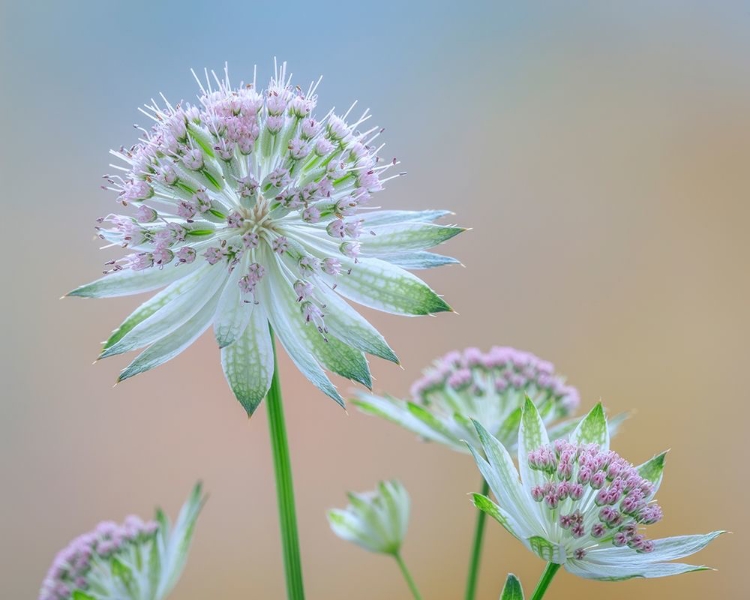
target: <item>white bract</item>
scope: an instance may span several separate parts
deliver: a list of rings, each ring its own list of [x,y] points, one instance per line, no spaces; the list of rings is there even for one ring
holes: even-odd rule
[[[453,351],[436,360],[411,387],[412,399],[406,401],[388,396],[379,396],[367,393],[358,393],[354,404],[365,413],[377,415],[400,425],[427,440],[440,443],[460,452],[469,452],[464,441],[469,440],[475,446],[480,444],[472,420],[478,421],[505,445],[512,448],[516,441],[523,403],[526,397],[531,397],[546,424],[556,424],[550,432],[555,438],[570,433],[577,422],[565,418],[576,412],[580,400],[577,388],[565,384],[564,378],[555,372],[554,366],[530,353],[507,347],[493,347],[486,353],[471,347],[460,351]]]
[[[518,440],[518,471],[505,447],[479,424],[475,423],[484,456],[477,450],[471,449],[478,466],[496,498],[497,504],[483,495],[473,494],[475,505],[498,521],[528,548],[544,560],[561,565],[570,572],[584,578],[613,581],[639,577],[652,578],[703,570],[708,567],[670,562],[690,555],[700,550],[723,532],[718,531],[705,535],[691,535],[652,540],[645,538],[643,527],[661,520],[662,512],[653,500],[661,482],[665,453],[658,455],[636,468],[609,449],[609,432],[601,405],[597,405],[579,424],[568,440],[558,440],[551,444],[543,422],[533,402],[527,400],[524,406]]]
[[[111,244],[125,247],[132,253],[111,263],[106,276],[69,294],[84,297],[115,297],[146,292],[167,286],[133,312],[104,344],[102,358],[147,347],[120,375],[120,381],[162,364],[182,352],[213,324],[225,375],[238,400],[251,414],[269,389],[274,367],[271,327],[298,368],[325,393],[343,405],[342,398],[327,377],[324,368],[370,387],[371,379],[365,352],[397,363],[398,359],[383,338],[346,300],[386,312],[403,315],[423,315],[452,310],[433,290],[405,269],[424,269],[458,262],[427,251],[464,230],[434,223],[449,211],[378,210],[371,206],[372,195],[381,190],[397,160],[382,160],[376,140],[382,129],[365,126],[367,111],[351,123],[331,111],[318,120],[314,115],[316,83],[305,92],[292,86],[283,64],[264,91],[257,90],[255,83],[232,88],[228,76],[205,75],[198,104],[152,104],[142,111],[156,122],[132,148],[112,152],[123,162],[118,175],[105,176],[122,205],[134,209],[130,215],[111,214],[100,219],[99,236]]]
[[[102,522],[92,531],[78,537],[57,555],[41,588],[38,600],[161,600],[167,597],[177,583],[186,563],[196,521],[205,500],[199,483],[182,508],[173,528],[162,510],[157,511],[156,520],[145,523],[136,516],[127,517],[122,525],[109,521]]]
[[[386,481],[379,484],[377,490],[361,493],[348,493],[350,504],[344,509],[333,509],[328,512],[329,523],[334,533],[341,538],[354,543],[372,552],[394,555],[398,554],[406,534],[410,508],[410,498],[404,487],[397,481]]]

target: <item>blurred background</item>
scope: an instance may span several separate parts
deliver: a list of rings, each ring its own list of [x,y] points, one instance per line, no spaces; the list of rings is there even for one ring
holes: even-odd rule
[[[595,583],[559,574],[549,598],[605,596],[609,598],[744,598],[749,519],[747,454],[750,219],[750,4],[743,2],[571,2],[540,6],[506,2],[124,2],[5,2],[0,10],[2,236],[7,252],[3,265],[0,433],[0,597],[34,598],[55,552],[102,519],[150,513],[157,502],[174,515],[195,481],[202,478],[211,495],[198,527],[190,562],[174,599],[278,599],[284,596],[273,474],[263,407],[249,422],[223,380],[217,347],[209,334],[171,363],[112,389],[127,356],[92,364],[101,341],[142,299],[57,300],[64,292],[99,275],[104,259],[93,236],[94,219],[113,210],[114,196],[98,189],[101,174],[110,171],[108,149],[134,143],[139,106],[161,91],[172,101],[196,97],[190,67],[221,69],[227,60],[235,80],[250,79],[256,62],[261,83],[271,75],[274,55],[288,61],[296,82],[305,85],[323,73],[318,112],[359,99],[386,129],[387,153],[399,157],[408,173],[378,197],[386,208],[450,208],[460,224],[475,228],[444,247],[466,265],[425,272],[425,277],[461,314],[409,320],[365,311],[401,356],[405,369],[373,361],[377,390],[403,396],[424,365],[447,350],[468,346],[514,345],[552,361],[582,391],[584,410],[601,398],[612,412],[635,409],[614,447],[636,464],[671,447],[660,499],[666,519],[650,531],[653,536],[733,530],[693,559],[720,569],[666,580]],[[404,554],[427,600],[461,598],[475,513],[466,495],[479,486],[472,459],[421,442],[392,424],[341,409],[313,388],[283,355],[281,365],[295,474],[308,598],[313,600],[409,598],[395,563],[342,543],[329,531],[323,511],[345,503],[345,491],[371,488],[378,479],[399,477],[413,495],[413,516]],[[496,599],[507,571],[516,572],[530,591],[544,565],[494,523],[489,523],[479,598]]]

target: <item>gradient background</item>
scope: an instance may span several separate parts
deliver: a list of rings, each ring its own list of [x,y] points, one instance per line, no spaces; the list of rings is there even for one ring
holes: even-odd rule
[[[602,398],[612,411],[637,410],[614,446],[635,463],[672,447],[660,500],[667,517],[650,532],[658,536],[732,529],[694,560],[720,569],[666,580],[595,583],[560,574],[548,597],[735,598],[745,597],[748,528],[747,377],[750,148],[750,5],[742,2],[570,2],[541,7],[492,2],[264,3],[92,2],[5,2],[0,10],[2,236],[5,243],[0,428],[0,598],[33,598],[53,556],[67,541],[102,519],[149,513],[158,502],[173,515],[198,477],[212,495],[202,515],[187,571],[173,597],[188,600],[284,597],[274,489],[264,410],[248,422],[223,380],[216,345],[208,334],[171,364],[111,389],[125,356],[91,366],[100,343],[140,299],[58,301],[60,294],[97,276],[104,258],[92,238],[94,219],[112,210],[114,196],[98,190],[100,174],[109,171],[107,149],[135,141],[136,107],[161,91],[174,101],[197,93],[189,67],[221,69],[226,59],[235,78],[250,78],[257,62],[261,83],[270,76],[273,55],[289,61],[296,82],[305,84],[323,73],[319,110],[360,100],[386,128],[388,148],[409,173],[378,197],[387,208],[453,208],[460,223],[475,228],[445,247],[467,265],[427,272],[425,277],[461,314],[409,320],[367,312],[401,356],[405,369],[374,361],[376,388],[401,395],[433,356],[459,346],[516,345],[553,361],[582,392],[585,408]],[[368,489],[380,478],[399,477],[412,492],[414,510],[404,553],[427,600],[461,598],[475,513],[465,494],[478,486],[478,474],[470,458],[419,442],[395,426],[336,406],[301,378],[284,355],[281,362],[294,465],[308,597],[313,600],[408,598],[395,564],[341,542],[327,528],[324,509],[344,504],[345,489]],[[518,573],[529,592],[544,565],[492,522],[489,527],[479,598],[496,599],[507,571]]]

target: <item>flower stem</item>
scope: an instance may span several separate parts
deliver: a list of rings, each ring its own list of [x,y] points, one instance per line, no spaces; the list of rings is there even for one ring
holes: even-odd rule
[[[549,562],[547,565],[539,581],[531,599],[532,600],[541,600],[551,582],[561,565]]]
[[[298,532],[289,448],[284,416],[276,351],[274,342],[274,372],[271,385],[266,398],[271,442],[274,463],[280,524],[287,592],[287,599],[292,600],[304,600],[304,591]]]
[[[400,554],[401,553],[395,553],[394,556],[408,585],[415,600],[422,600],[422,597],[407,567]]]
[[[467,580],[465,596],[465,600],[474,600],[476,593],[479,571],[486,514],[484,511],[477,510],[477,517],[470,565]],[[482,478],[481,494],[487,496],[489,493],[489,484]]]

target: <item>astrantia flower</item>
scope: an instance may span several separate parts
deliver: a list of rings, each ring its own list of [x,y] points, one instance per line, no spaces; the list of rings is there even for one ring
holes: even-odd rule
[[[329,523],[334,533],[344,540],[352,542],[372,552],[397,555],[405,537],[409,519],[410,499],[404,487],[397,481],[381,482],[376,490],[369,492],[348,494],[350,505],[343,509],[331,509],[328,514]]]
[[[250,414],[268,391],[273,371],[273,354],[269,323],[300,370],[324,392],[342,404],[342,399],[325,374],[323,368],[370,387],[372,381],[363,352],[397,362],[395,355],[378,332],[341,297],[393,314],[422,315],[451,310],[449,306],[419,279],[405,270],[435,267],[457,261],[426,251],[461,232],[461,228],[435,224],[447,211],[373,210],[370,197],[382,189],[396,160],[382,161],[375,141],[381,131],[378,127],[364,128],[368,111],[351,123],[330,111],[319,119],[312,114],[316,104],[315,84],[305,93],[291,84],[283,65],[264,91],[258,91],[254,83],[233,89],[228,78],[207,77],[197,104],[149,105],[144,112],[156,122],[133,147],[112,153],[124,162],[119,175],[106,176],[120,203],[132,211],[127,215],[112,214],[100,219],[100,237],[131,252],[112,263],[106,277],[72,291],[71,295],[87,297],[115,297],[167,287],[133,312],[105,343],[102,358],[148,346],[120,375],[120,381],[162,364],[180,353],[212,324],[221,351],[223,370],[235,394]]]
[[[688,556],[700,550],[723,532],[718,531],[705,535],[692,535],[650,540],[643,528],[662,519],[662,510],[653,500],[661,482],[665,454],[660,454],[636,468],[609,448],[609,434],[602,406],[598,404],[580,423],[567,440],[558,440],[551,444],[542,419],[533,402],[526,400],[518,440],[518,472],[505,447],[479,424],[475,423],[486,460],[477,450],[471,449],[481,473],[489,485],[499,504],[480,494],[474,494],[474,505],[496,519],[528,548],[546,561],[564,566],[569,572],[585,578],[611,581],[639,577],[653,578],[706,569],[702,566],[668,562]]]
[[[109,521],[102,522],[92,531],[78,537],[57,555],[43,583],[38,600],[110,600],[115,599],[144,600],[160,600],[166,597],[176,584],[185,565],[196,521],[204,500],[199,483],[183,507],[173,529],[165,516],[159,510],[155,521],[143,522],[138,516],[128,516],[122,524]]]
[[[559,422],[551,431],[554,437],[569,433],[576,424],[571,421],[557,422],[575,412],[580,400],[577,389],[565,384],[563,378],[555,373],[554,366],[530,353],[506,347],[493,347],[487,354],[474,347],[451,352],[436,360],[411,387],[412,401],[405,401],[388,396],[382,397],[360,392],[355,404],[365,412],[386,418],[412,431],[427,440],[438,442],[462,452],[468,452],[464,440],[470,440],[476,446],[479,442],[471,419],[479,422],[506,446],[513,447],[516,439],[524,400],[527,395],[533,400],[546,424]]]

